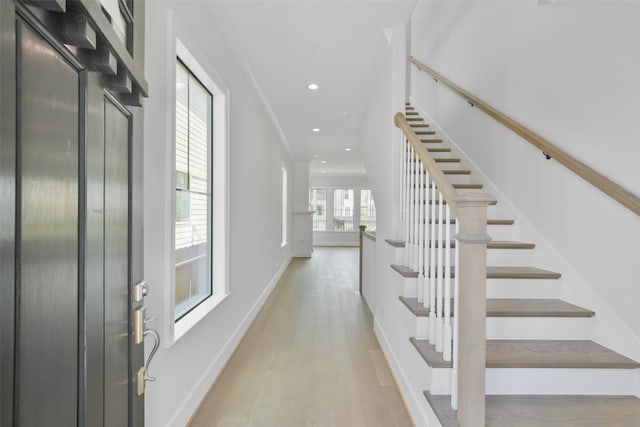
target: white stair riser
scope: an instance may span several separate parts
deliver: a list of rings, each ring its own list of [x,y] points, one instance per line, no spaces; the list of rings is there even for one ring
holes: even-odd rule
[[[539,317],[487,317],[486,327],[487,339],[518,340],[592,340],[592,332],[593,318]]]
[[[417,278],[404,278],[400,277],[398,281],[400,284],[400,295],[409,298],[417,298]]]
[[[560,294],[560,285],[559,280],[555,279],[487,279],[487,298],[558,298]]]
[[[395,264],[400,265],[404,263],[404,248],[402,248],[392,247],[392,263]]]
[[[560,294],[560,290],[558,280],[528,279],[487,279],[487,298],[557,298]],[[404,278],[396,273],[400,287],[399,294],[405,297],[417,297],[417,278]]]
[[[529,249],[500,249],[488,248],[487,253],[487,265],[519,266],[527,265],[531,265],[533,250]],[[394,260],[396,264],[404,264],[404,254],[398,247],[398,251],[394,256]],[[455,249],[449,249],[451,259],[453,260],[455,256]],[[437,245],[436,246],[436,257],[438,252]]]
[[[542,395],[546,394],[555,395],[634,395],[634,375],[636,370],[614,369],[571,369],[557,368],[553,369],[501,368],[487,368],[486,373],[486,394],[497,395]],[[450,380],[451,369],[431,369],[431,394],[451,394]]]
[[[557,368],[553,369],[517,368],[510,369],[488,368],[486,372],[486,394],[566,394],[595,395],[634,395],[634,370],[624,369],[571,369]]]
[[[416,317],[416,329],[415,338],[425,340],[423,339],[428,339],[429,335],[429,319],[426,317]]]
[[[487,225],[487,231],[493,240],[500,241],[507,241],[512,240],[513,226],[507,225]],[[392,263],[398,264],[402,264],[404,260],[404,248],[398,248],[392,247],[393,251],[393,259]],[[453,240],[455,237],[455,224],[450,224],[450,235]],[[520,250],[523,252],[531,252],[531,250]],[[509,252],[518,252],[515,250],[509,250]],[[489,252],[497,250],[493,249]],[[436,228],[439,226],[436,223]]]
[[[451,375],[452,369],[448,368],[431,368],[431,379],[430,386],[428,390],[433,394],[451,394]]]
[[[511,317],[489,317],[486,321],[486,328],[487,339],[515,340],[519,339],[542,340],[592,340],[592,318],[565,318],[537,317],[519,318]],[[428,339],[429,321],[428,317],[415,317],[415,331],[409,330],[418,339]],[[413,314],[407,309],[407,313]]]
[[[532,265],[532,259],[534,250],[528,249],[487,249],[487,265],[514,266],[521,266]]]

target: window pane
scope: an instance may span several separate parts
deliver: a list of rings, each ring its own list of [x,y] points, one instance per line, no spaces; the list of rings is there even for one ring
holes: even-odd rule
[[[313,217],[313,231],[326,231],[326,208],[327,200],[326,202],[327,189],[310,189],[310,206],[312,211],[314,212]]]
[[[360,216],[360,224],[365,225],[367,230],[371,230],[375,228],[376,224],[376,215],[375,204],[373,198],[372,193],[370,189],[361,189]]]
[[[206,298],[212,294],[211,269],[211,205],[210,178],[212,122],[212,96],[183,64],[178,61],[176,71],[176,175],[175,258],[175,319],[178,320]]]
[[[209,270],[209,254],[208,245],[206,242],[197,245],[186,247],[176,251],[175,294],[175,312],[176,320],[180,318],[196,305],[211,294]]]
[[[189,79],[188,72],[179,62],[176,68],[176,159],[176,171],[183,173],[183,176],[188,178],[188,160],[189,138],[188,124],[189,120],[189,112],[188,107],[189,103],[188,96],[188,83]],[[188,189],[188,182],[182,187],[179,182],[177,188]]]
[[[353,213],[354,215],[353,206],[353,189],[334,189],[334,214],[333,227],[334,231],[354,231],[353,220]]]
[[[285,245],[287,242],[287,229],[288,225],[287,220],[287,198],[288,188],[287,171],[284,165],[281,169],[281,180],[282,178],[281,187],[281,202],[282,200],[281,209],[281,245]]]
[[[190,76],[189,83],[189,159],[190,190],[208,193],[209,142],[211,133],[211,96],[201,84],[192,76]]]

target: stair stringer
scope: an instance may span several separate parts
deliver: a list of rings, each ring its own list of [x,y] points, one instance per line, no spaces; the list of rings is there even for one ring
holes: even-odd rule
[[[612,307],[603,299],[589,282],[577,272],[565,258],[535,227],[525,214],[518,209],[511,201],[461,148],[439,125],[426,111],[415,98],[410,97],[411,104],[424,118],[443,140],[451,146],[456,157],[461,158],[465,168],[472,170],[472,176],[480,177],[480,181],[485,185],[482,191],[494,195],[497,199],[501,214],[506,215],[515,220],[513,236],[515,240],[535,242],[536,246],[532,259],[533,264],[563,273],[559,283],[557,297],[573,304],[588,308],[596,312],[592,338],[595,341],[634,360],[640,360],[640,337],[636,336],[625,322],[621,320]],[[636,388],[636,395],[640,397],[640,384]],[[635,375],[640,377],[637,369]]]

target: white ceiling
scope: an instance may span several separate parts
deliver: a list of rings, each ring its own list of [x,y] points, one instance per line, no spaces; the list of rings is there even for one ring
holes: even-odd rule
[[[280,125],[280,129],[295,159],[311,159],[311,175],[352,175],[365,173],[357,135],[357,128],[364,109],[376,55],[376,49],[384,38],[383,29],[406,23],[415,4],[415,0],[332,0],[316,1],[296,0],[274,1],[219,0],[210,2],[219,22],[252,73],[256,84]],[[311,91],[306,87],[313,82],[319,85],[318,91]],[[319,132],[313,132],[312,128],[320,128]]]

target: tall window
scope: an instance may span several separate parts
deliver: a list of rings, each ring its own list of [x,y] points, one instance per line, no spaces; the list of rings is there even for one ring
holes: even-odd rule
[[[212,95],[179,59],[176,65],[176,116],[175,163],[176,190],[175,197],[175,320],[178,320],[212,294],[211,265],[211,246],[212,172],[211,168],[212,150]]]
[[[372,193],[370,189],[362,189],[360,192],[360,225],[365,225],[368,230],[374,229],[376,224],[376,213],[375,204],[373,198]]]
[[[327,211],[327,189],[312,188],[310,191],[310,206],[313,213],[313,231],[326,231]]]
[[[354,231],[354,189],[335,189],[334,192],[333,231]]]
[[[281,170],[282,174],[281,179],[281,192],[282,196],[281,213],[281,246],[284,247],[287,242],[287,192],[288,187],[287,182],[287,172],[286,168],[282,165]]]

